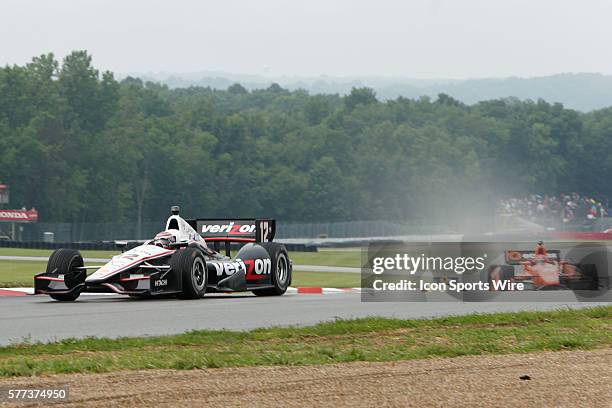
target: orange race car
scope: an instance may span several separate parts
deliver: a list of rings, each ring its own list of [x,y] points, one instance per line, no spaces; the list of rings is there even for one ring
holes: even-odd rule
[[[491,265],[487,271],[487,277],[491,290],[495,290],[493,281],[509,281],[513,283],[522,282],[526,289],[537,290],[562,289],[585,290],[598,290],[598,280],[596,267],[592,264],[575,264],[568,260],[561,258],[561,250],[547,250],[542,241],[539,241],[534,250],[505,250],[505,265]]]

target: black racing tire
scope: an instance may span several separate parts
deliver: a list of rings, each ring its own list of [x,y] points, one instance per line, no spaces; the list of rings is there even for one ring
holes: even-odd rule
[[[493,279],[491,275],[496,268],[500,268],[501,275],[499,280],[503,281],[506,280],[511,280],[514,276],[514,268],[510,265],[491,265],[487,271],[487,281],[490,286],[490,290],[493,290]]]
[[[264,242],[259,244],[266,249],[270,257],[272,266],[271,276],[271,280],[274,287],[270,288],[253,290],[252,292],[257,296],[279,296],[284,294],[291,283],[292,277],[292,270],[287,251],[284,245],[273,242]]]
[[[592,264],[582,264],[577,266],[582,274],[582,279],[578,281],[572,282],[573,281],[568,282],[569,289],[574,290],[589,290],[593,291],[598,289],[599,278],[596,265]]]
[[[51,294],[49,295],[52,299],[63,302],[71,302],[76,300],[80,296],[80,292],[75,292],[77,293],[63,294]]]
[[[187,247],[178,250],[170,257],[170,264],[171,270],[180,275],[182,283],[182,293],[176,296],[181,299],[195,299],[203,297],[206,291],[208,281],[206,265],[202,252],[198,249],[191,247]]]
[[[54,251],[50,257],[47,266],[46,273],[50,274],[63,275],[66,286],[70,289],[85,281],[86,273],[84,270],[77,270],[74,268],[84,266],[84,262],[80,253],[77,250],[61,248]],[[75,301],[80,295],[80,291],[75,291],[77,292],[66,294],[50,294],[50,297],[58,301],[62,301],[66,302]]]

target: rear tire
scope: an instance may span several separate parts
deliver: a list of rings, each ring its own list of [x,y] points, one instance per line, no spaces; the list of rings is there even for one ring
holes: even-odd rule
[[[597,290],[598,288],[599,278],[597,270],[596,265],[592,264],[583,264],[578,266],[580,270],[582,277],[579,281],[572,281],[568,282],[569,289],[574,290]]]
[[[257,296],[279,296],[284,294],[291,283],[292,277],[292,271],[287,251],[284,245],[273,242],[265,242],[258,244],[266,249],[270,257],[272,266],[271,280],[274,287],[270,288],[253,290],[252,292]]]
[[[182,286],[182,293],[176,296],[181,299],[194,299],[201,298],[206,293],[207,279],[207,274],[206,265],[202,253],[197,248],[187,247],[178,250],[173,254],[170,260],[170,265],[171,269],[181,276]]]
[[[86,277],[86,271],[82,270],[77,270],[74,268],[84,266],[83,258],[77,250],[61,248],[54,251],[50,257],[47,266],[46,273],[60,275],[64,275],[64,282],[70,290],[79,284],[84,282]],[[80,296],[80,292],[76,292],[67,294],[50,294],[50,297],[58,301],[63,301],[65,302],[74,301]]]

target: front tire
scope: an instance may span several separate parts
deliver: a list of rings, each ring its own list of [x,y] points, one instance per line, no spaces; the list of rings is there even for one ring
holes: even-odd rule
[[[77,293],[63,294],[51,294],[49,295],[52,299],[63,302],[71,302],[76,300],[80,296],[80,292],[75,292]]]
[[[274,287],[270,288],[253,290],[252,292],[257,296],[279,296],[284,294],[291,283],[292,277],[292,271],[287,251],[284,245],[273,242],[264,242],[259,244],[266,249],[270,257],[273,268],[271,276],[271,280]]]
[[[80,253],[77,250],[61,248],[53,252],[49,259],[47,266],[46,273],[49,274],[63,275],[65,284],[68,289],[72,289],[77,285],[84,282],[86,277],[86,271],[74,269],[85,265]],[[80,290],[75,292],[66,294],[49,294],[54,300],[66,302],[75,301],[80,295]]]
[[[188,247],[177,250],[172,256],[170,260],[170,265],[171,269],[181,276],[182,286],[182,293],[177,296],[181,299],[194,299],[201,298],[206,293],[207,277],[206,264],[201,252],[197,248]]]

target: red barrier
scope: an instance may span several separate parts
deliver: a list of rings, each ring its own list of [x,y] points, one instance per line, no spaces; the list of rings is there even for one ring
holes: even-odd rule
[[[596,232],[555,232],[550,234],[553,239],[571,240],[582,241],[586,240],[603,241],[612,241],[612,233]]]

